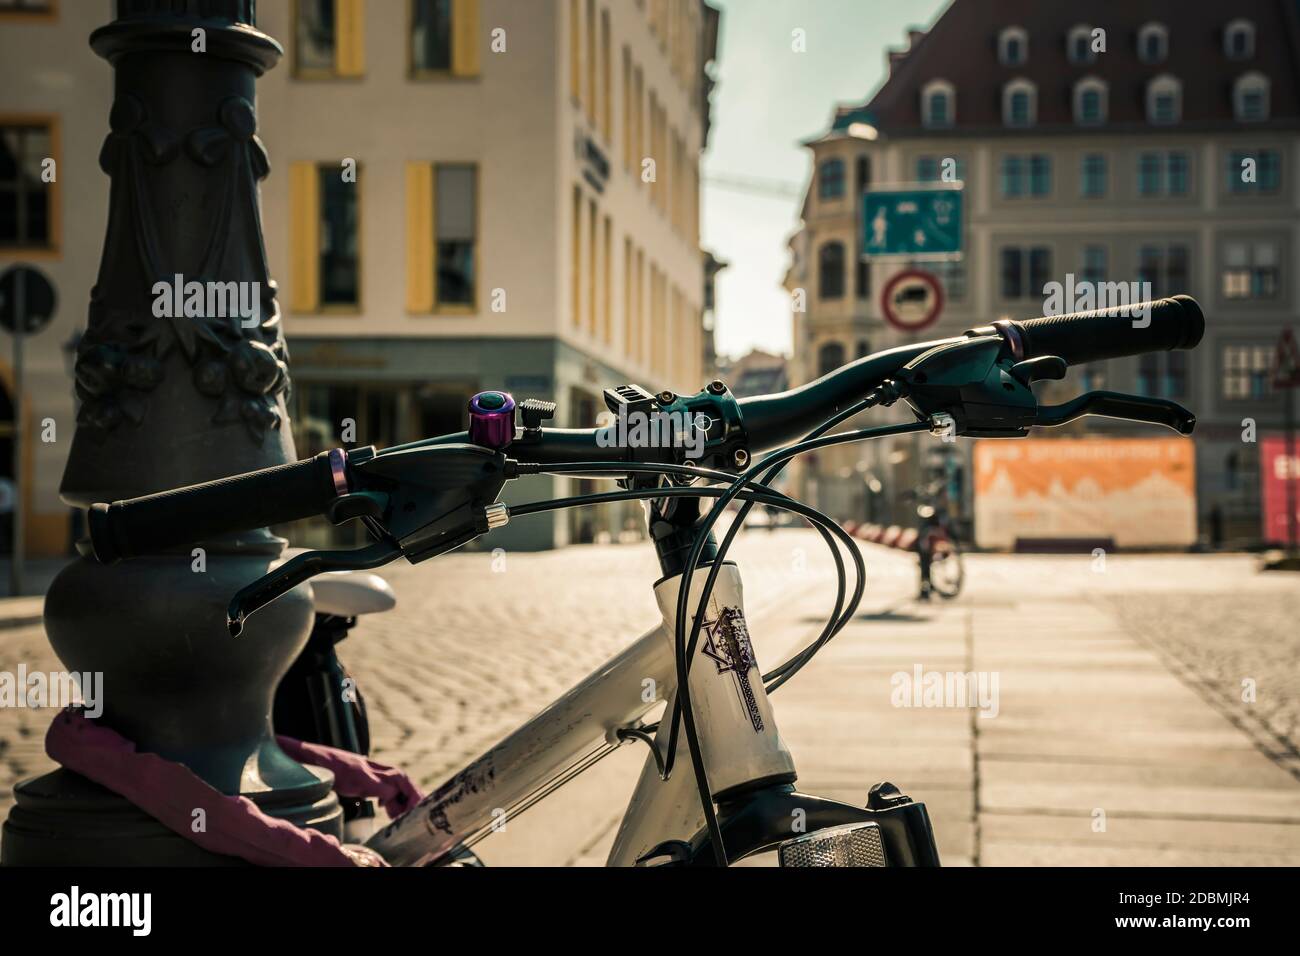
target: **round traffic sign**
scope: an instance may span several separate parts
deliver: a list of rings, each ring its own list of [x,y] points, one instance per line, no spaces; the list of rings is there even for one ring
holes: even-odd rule
[[[43,272],[31,266],[15,265],[0,274],[0,326],[12,333],[17,325],[19,302],[19,283],[22,283],[22,303],[23,321],[22,330],[24,334],[34,334],[42,331],[54,316],[56,301],[54,288]]]
[[[911,333],[921,331],[935,322],[940,316],[944,302],[942,286],[937,277],[930,273],[919,270],[904,270],[891,278],[882,291],[881,308],[883,316],[890,325],[901,331]]]

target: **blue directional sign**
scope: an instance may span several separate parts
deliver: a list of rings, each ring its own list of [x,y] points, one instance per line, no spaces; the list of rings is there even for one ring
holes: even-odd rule
[[[950,259],[958,257],[962,250],[962,188],[908,188],[872,190],[863,194],[863,235],[861,248],[864,255],[870,257],[900,256],[915,259]]]

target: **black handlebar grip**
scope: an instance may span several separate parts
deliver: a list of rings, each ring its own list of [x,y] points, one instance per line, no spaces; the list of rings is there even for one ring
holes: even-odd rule
[[[1200,342],[1204,331],[1204,317],[1198,303],[1188,295],[1178,295],[1170,298],[1095,311],[1054,316],[1009,323],[1019,334],[1025,359],[1055,354],[1072,365],[1151,352],[1193,348]]]
[[[243,531],[322,514],[338,495],[330,452],[324,452],[314,458],[128,500],[94,504],[88,512],[89,535],[96,560],[106,564],[231,532]]]

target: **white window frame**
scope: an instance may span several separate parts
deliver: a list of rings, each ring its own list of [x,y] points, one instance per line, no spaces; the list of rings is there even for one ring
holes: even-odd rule
[[[1005,66],[1021,66],[1027,63],[1029,50],[1029,36],[1027,30],[1019,26],[1008,26],[999,33],[998,40],[998,61]],[[1015,62],[1009,62],[1007,55],[1009,42],[1014,39],[1019,41],[1022,54],[1022,58]]]
[[[1243,18],[1238,18],[1225,25],[1223,35],[1223,47],[1225,56],[1233,60],[1246,60],[1254,57],[1256,48],[1256,31],[1252,22]],[[1232,42],[1233,36],[1238,33],[1244,33],[1247,39],[1246,52],[1238,57],[1232,53]]]
[[[1149,22],[1140,28],[1137,35],[1138,53],[1139,60],[1144,63],[1152,64],[1167,61],[1169,54],[1169,31],[1163,24],[1156,22]],[[1158,58],[1148,58],[1146,52],[1148,37],[1153,33],[1157,34],[1161,41],[1161,52]]]
[[[1002,88],[1002,125],[1009,126],[1013,129],[1026,129],[1037,124],[1039,120],[1039,91],[1033,82],[1023,77],[1017,77]],[[1014,124],[1011,120],[1011,98],[1019,92],[1026,92],[1030,97],[1030,120],[1024,124]]]
[[[1281,242],[1274,238],[1250,238],[1242,236],[1226,239],[1221,251],[1219,292],[1222,299],[1235,302],[1275,302],[1281,298],[1283,281],[1282,260],[1284,253]],[[1273,292],[1264,296],[1255,293],[1256,274],[1272,272]]]
[[[1233,110],[1235,119],[1240,122],[1258,122],[1268,120],[1271,111],[1270,82],[1267,76],[1257,71],[1252,71],[1242,75],[1234,82],[1233,93]],[[1254,88],[1262,93],[1263,111],[1262,115],[1254,117],[1245,116],[1244,103],[1245,95]]]
[[[1088,76],[1079,80],[1075,85],[1073,95],[1073,113],[1076,124],[1084,126],[1097,126],[1105,123],[1108,118],[1108,87],[1105,81],[1095,76]],[[1084,93],[1094,90],[1099,93],[1100,101],[1100,114],[1096,120],[1085,120],[1082,107]]]
[[[956,113],[956,90],[954,85],[949,81],[939,78],[930,81],[923,86],[921,92],[921,107],[922,125],[927,128],[947,128],[955,125]],[[934,122],[930,112],[930,101],[934,95],[943,95],[947,102],[947,118],[945,122]]]
[[[1091,46],[1093,27],[1086,24],[1077,24],[1068,31],[1066,51],[1069,62],[1077,64],[1086,64],[1095,62],[1098,56]],[[1085,56],[1081,59],[1075,57],[1076,40],[1081,36],[1085,37]]]
[[[1004,85],[1002,100],[1003,124],[1008,128],[1030,128],[1037,124],[1037,94],[1036,87],[1033,82],[1023,77],[1019,77],[1010,81]],[[1024,91],[1029,97],[1029,115],[1028,122],[1024,124],[1016,124],[1011,121],[1012,113],[1011,106],[1013,95]]]
[[[1273,347],[1271,343],[1229,342],[1221,345],[1220,358],[1222,373],[1220,394],[1224,401],[1257,401],[1276,393],[1266,385],[1261,396],[1254,394],[1254,379],[1267,383],[1273,360]],[[1244,384],[1244,390],[1236,386]]]
[[[1165,126],[1174,125],[1181,122],[1183,105],[1182,84],[1178,79],[1170,74],[1161,74],[1149,80],[1145,97],[1147,121],[1152,124]],[[1156,118],[1155,106],[1158,96],[1171,92],[1175,98],[1175,106],[1173,119],[1168,120],[1160,120]]]

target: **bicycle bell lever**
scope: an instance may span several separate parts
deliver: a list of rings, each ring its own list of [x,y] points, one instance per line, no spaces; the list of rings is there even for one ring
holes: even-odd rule
[[[1191,435],[1196,422],[1195,416],[1184,407],[1172,401],[1107,391],[1094,391],[1083,394],[1068,402],[1058,405],[1039,407],[1035,424],[1041,426],[1058,426],[1086,415],[1095,415],[1133,421],[1162,425],[1184,435]]]
[[[256,581],[241,589],[232,600],[227,611],[227,626],[232,636],[239,637],[249,616],[302,583],[322,572],[371,569],[388,563],[402,555],[402,550],[396,545],[381,541],[359,549],[332,551],[310,551],[297,555]]]

